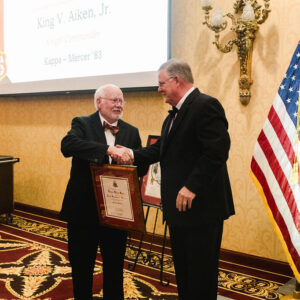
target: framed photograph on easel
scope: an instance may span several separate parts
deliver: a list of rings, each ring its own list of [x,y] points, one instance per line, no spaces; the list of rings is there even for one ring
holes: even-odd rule
[[[150,165],[147,173],[143,178],[141,186],[141,195],[143,200],[143,204],[145,205],[159,207],[161,206],[161,196],[160,191],[161,179],[160,162]],[[153,144],[158,140],[159,136],[151,135],[148,136],[147,146]]]

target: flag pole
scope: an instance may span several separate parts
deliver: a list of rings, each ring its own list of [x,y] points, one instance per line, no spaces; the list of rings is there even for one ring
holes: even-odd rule
[[[293,295],[287,295],[280,298],[280,300],[296,300],[300,299],[300,285],[298,281],[296,279],[295,289],[293,293]]]

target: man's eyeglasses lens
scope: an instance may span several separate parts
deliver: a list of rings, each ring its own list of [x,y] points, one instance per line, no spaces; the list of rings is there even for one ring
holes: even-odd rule
[[[164,86],[166,83],[167,82],[173,79],[175,77],[170,76],[172,77],[170,77],[167,79],[165,79],[167,80],[163,82],[159,82],[158,85],[160,87]]]
[[[125,105],[125,101],[121,99],[115,99],[105,98],[101,98],[107,100],[108,100],[114,104],[114,105],[117,104],[121,104],[119,105],[123,106]]]

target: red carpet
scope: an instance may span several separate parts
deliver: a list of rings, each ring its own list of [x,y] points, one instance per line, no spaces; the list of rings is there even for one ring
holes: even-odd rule
[[[0,299],[10,300],[15,299],[38,299],[49,300],[51,299],[60,300],[72,299],[72,292],[71,269],[68,261],[65,224],[59,221],[21,212],[22,211],[15,211],[12,224],[8,225],[0,223],[0,251],[1,255],[0,264]],[[127,270],[129,260],[126,260],[124,270],[124,289],[126,298],[131,299],[177,299],[177,291],[173,271],[164,274],[171,280],[169,286],[165,287],[159,283],[159,271],[155,267],[137,265],[134,272]],[[95,299],[101,299],[101,283],[102,269],[101,258],[99,254],[94,274],[94,285],[93,289]],[[129,248],[127,250],[127,257],[135,257],[136,250]],[[132,240],[130,244],[136,244],[137,241]],[[166,260],[170,259],[170,256],[166,256]]]
[[[5,224],[5,216],[0,216],[0,300],[61,300],[72,299],[72,288],[71,271],[67,255],[66,228],[65,222],[15,210],[11,224]],[[278,300],[281,295],[277,292],[278,288],[290,279],[292,275],[287,265],[282,263],[276,271],[269,261],[260,265],[260,261],[255,257],[248,256],[246,261],[243,256],[241,261],[237,255],[233,260],[232,252],[222,250],[220,260],[219,285],[219,294],[234,299],[266,299]],[[138,242],[132,238],[127,249],[124,270],[124,291],[127,299],[162,299],[167,300],[178,299],[170,247],[167,248],[164,260],[164,282],[170,281],[169,285],[165,286],[160,283],[160,265],[159,254],[161,249],[159,245],[152,245],[152,255],[150,261],[146,259],[145,250],[139,258],[138,263],[134,271],[128,270],[128,265],[133,262],[137,252]],[[98,254],[94,275],[94,299],[101,299],[101,283],[102,269],[101,256]],[[199,292],[195,299],[201,299],[201,290]],[[142,248],[150,247],[146,242]]]

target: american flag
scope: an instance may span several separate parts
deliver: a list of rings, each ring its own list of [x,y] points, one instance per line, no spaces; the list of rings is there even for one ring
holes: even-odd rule
[[[280,85],[273,104],[269,112],[268,117],[258,137],[251,163],[251,169],[250,174],[262,198],[271,221],[281,242],[288,261],[298,282],[300,282],[300,191],[299,159],[300,157],[299,134],[299,116],[300,118],[299,99],[300,69],[300,41],[292,58],[288,69]]]

